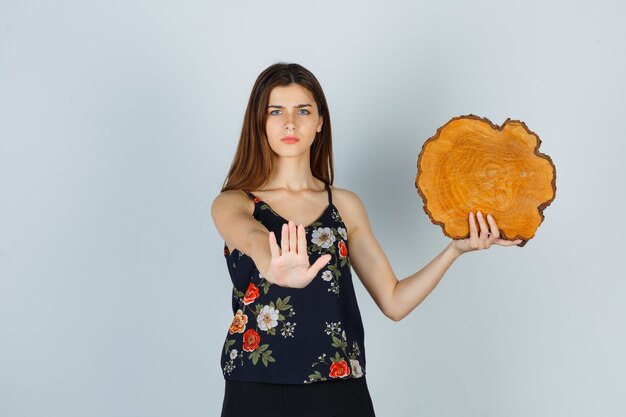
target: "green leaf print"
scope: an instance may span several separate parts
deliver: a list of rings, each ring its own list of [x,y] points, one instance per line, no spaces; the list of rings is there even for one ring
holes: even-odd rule
[[[278,298],[276,304],[276,309],[281,310],[287,310],[293,306],[289,304],[288,303],[290,299],[290,296],[288,296],[284,299]]]
[[[340,339],[333,335],[332,337],[333,343],[330,345],[337,348],[346,348],[347,346],[347,342],[344,340]]]
[[[269,362],[275,362],[275,359],[271,356],[272,350],[266,350],[269,345],[266,344],[261,346],[254,351],[250,353],[249,357],[252,361],[253,365],[257,365],[259,358],[262,360],[263,365],[267,367]]]
[[[224,347],[224,353],[225,355],[228,354],[229,351],[231,346],[235,343],[235,340],[231,339],[227,339],[225,342]]]
[[[315,371],[315,373],[309,375],[309,382],[312,381],[326,381],[327,379],[326,377],[322,376],[322,375],[319,371]]]
[[[260,285],[263,289],[264,294],[267,294],[272,283],[264,279],[262,283]]]

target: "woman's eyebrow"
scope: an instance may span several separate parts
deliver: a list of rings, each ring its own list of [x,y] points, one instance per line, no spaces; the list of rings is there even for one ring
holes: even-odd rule
[[[310,104],[300,104],[292,107],[296,108],[311,107],[313,106]],[[268,105],[268,108],[284,108],[284,106],[276,105]]]

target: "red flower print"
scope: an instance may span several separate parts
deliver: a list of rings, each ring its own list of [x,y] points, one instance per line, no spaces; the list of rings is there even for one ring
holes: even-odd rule
[[[244,330],[248,321],[248,317],[245,313],[244,315],[242,310],[238,310],[229,328],[229,334],[239,333],[243,333]]]
[[[253,302],[259,295],[259,290],[254,283],[250,283],[248,288],[243,298],[243,301],[245,305],[247,305]]]
[[[249,329],[244,333],[243,338],[243,350],[249,352],[253,351],[259,346],[260,340],[260,335],[253,329]]]
[[[260,201],[260,199],[256,197],[255,197],[254,196],[253,201],[256,203]]]
[[[346,245],[344,241],[342,240],[340,240],[338,245],[339,247],[339,254],[341,258],[345,258],[348,254],[348,250]]]
[[[333,378],[342,377],[348,376],[350,373],[350,369],[345,360],[340,360],[342,361],[337,361],[333,362],[330,366],[330,371],[329,376]]]

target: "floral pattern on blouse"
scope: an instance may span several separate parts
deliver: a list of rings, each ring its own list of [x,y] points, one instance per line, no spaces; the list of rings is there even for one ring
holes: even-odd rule
[[[234,286],[232,294],[238,307],[229,326],[223,348],[223,374],[230,375],[236,367],[260,366],[259,361],[267,368],[272,363],[281,363],[281,357],[273,357],[272,344],[282,352],[278,347],[282,340],[296,337],[295,311],[290,302],[292,296],[274,298],[270,291],[273,285],[257,269],[254,275],[258,273],[259,281],[252,277],[244,294]],[[330,263],[323,268],[318,278],[329,285],[327,291],[340,298],[340,279],[347,266],[349,273],[350,263],[348,255],[348,238],[347,231],[341,217],[334,206],[330,205],[318,220],[305,228],[308,253],[321,256],[328,253],[332,255]],[[326,323],[325,333],[330,337],[328,350],[324,350],[312,366],[315,370],[304,383],[334,379],[357,378],[363,376],[363,370],[359,361],[361,353],[357,341],[353,341],[349,347],[345,332],[341,327],[341,321]],[[329,213],[338,227],[329,227],[323,220]],[[261,210],[268,210],[280,217],[268,204],[264,203],[259,206]],[[233,262],[233,270],[237,268],[237,263]],[[333,355],[326,354],[334,348]],[[308,334],[302,337],[318,337]],[[225,254],[231,255],[226,247]],[[255,203],[262,201],[255,197]],[[243,255],[239,250],[239,259]]]
[[[266,304],[259,302],[251,306],[259,297],[259,287],[251,282],[245,294],[233,288],[233,295],[239,299],[239,304],[242,308],[238,309],[228,329],[229,335],[243,334],[239,346],[241,351],[234,347],[238,339],[227,336],[224,346],[224,355],[228,355],[229,360],[224,364],[223,373],[229,375],[237,365],[235,360],[239,359],[239,365],[244,366],[246,362],[251,362],[253,366],[258,364],[259,358],[266,368],[269,363],[277,361],[272,355],[269,343],[261,343],[267,335],[276,335],[277,328],[281,323],[280,334],[285,338],[294,336],[296,323],[285,319],[295,316],[295,311],[289,303],[290,295],[283,299],[279,298]],[[266,295],[270,286],[261,284]],[[255,327],[249,327],[250,319]],[[262,281],[267,282],[260,274]]]
[[[317,381],[328,381],[327,376],[334,379],[340,379],[348,377],[355,378],[363,377],[363,371],[358,359],[360,355],[360,350],[356,341],[353,341],[350,353],[346,350],[348,345],[345,331],[341,329],[341,322],[331,323],[326,322],[326,326],[325,333],[332,338],[331,346],[342,351],[336,350],[333,356],[328,356],[324,353],[318,357],[319,361],[312,364],[312,368],[321,367],[323,371],[315,370],[304,383],[311,383]]]
[[[329,282],[329,286],[328,291],[338,296],[340,293],[339,279],[341,276],[341,269],[346,265],[350,268],[350,263],[348,255],[347,236],[346,228],[340,227],[320,227],[320,224],[314,222],[310,241],[308,248],[309,252],[319,254],[320,256],[328,253],[332,254],[331,263],[326,266],[327,270],[323,271],[321,277],[323,280]]]

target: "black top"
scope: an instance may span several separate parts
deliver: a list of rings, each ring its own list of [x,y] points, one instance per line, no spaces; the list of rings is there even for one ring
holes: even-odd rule
[[[328,253],[332,255],[330,262],[320,270],[315,278],[304,288],[289,288],[270,283],[262,276],[251,258],[236,248],[230,253],[224,241],[224,253],[233,285],[232,298],[233,319],[228,328],[221,356],[221,367],[226,380],[298,384],[365,376],[364,330],[353,284],[350,266],[347,230],[337,209],[333,204],[330,187],[327,183],[328,205],[318,219],[305,228],[309,263],[313,264],[320,256]],[[274,233],[280,247],[282,224],[289,222],[249,191],[244,191],[255,203],[253,217]]]

